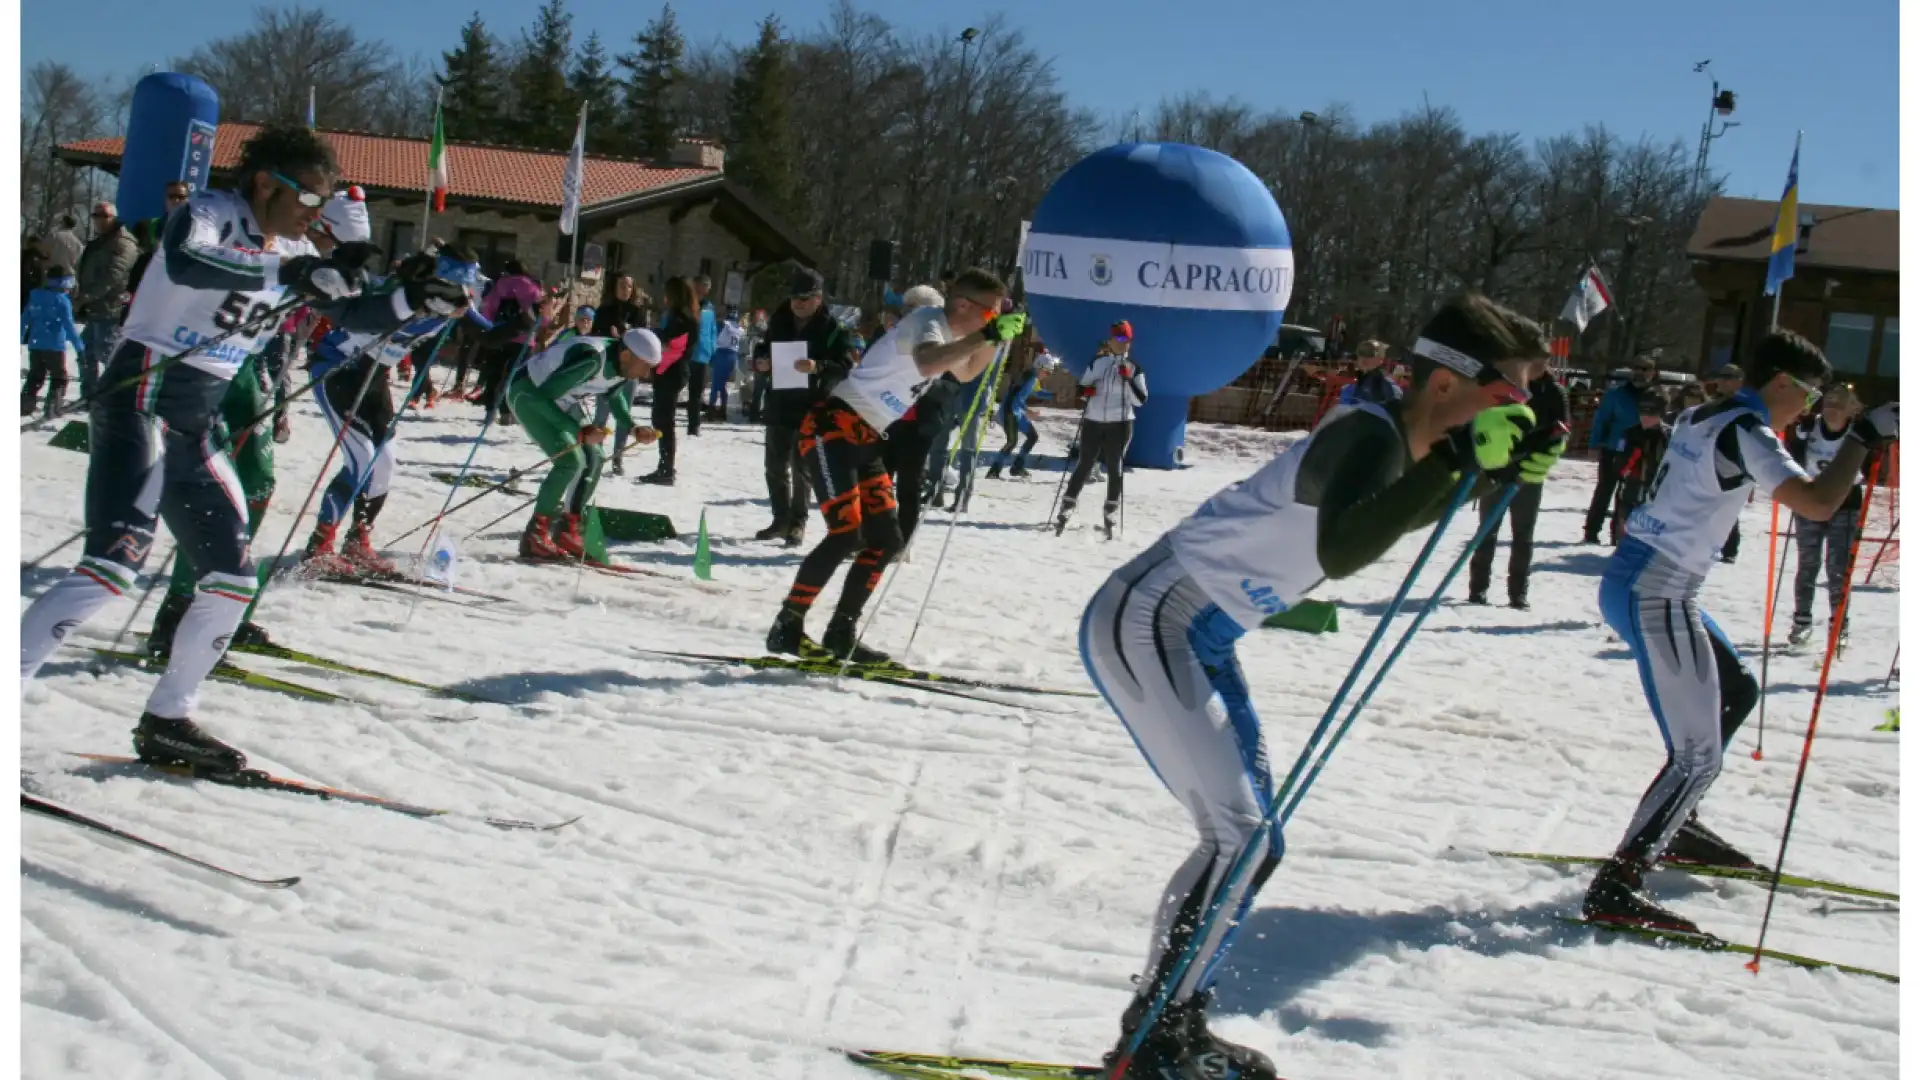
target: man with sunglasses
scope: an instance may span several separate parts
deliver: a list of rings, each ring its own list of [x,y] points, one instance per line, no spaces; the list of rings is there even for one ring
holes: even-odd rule
[[[799,430],[800,452],[827,527],[827,536],[805,557],[766,641],[769,652],[806,656],[822,648],[834,657],[862,664],[888,661],[886,654],[857,644],[856,621],[888,565],[905,544],[895,494],[882,454],[883,432],[906,414],[934,381],[949,371],[963,383],[980,375],[993,359],[998,345],[1019,335],[1026,326],[1026,314],[999,312],[1008,287],[988,271],[972,268],[955,279],[943,305],[923,307],[908,314],[869,348],[845,379],[808,412]],[[834,572],[851,555],[855,559],[823,641],[817,646],[805,635],[804,618]]]
[[[1131,1077],[1272,1080],[1275,1068],[1265,1056],[1211,1035],[1204,1015],[1229,937],[1285,850],[1277,829],[1237,883],[1227,879],[1271,807],[1274,786],[1250,687],[1235,654],[1237,639],[1332,578],[1346,578],[1381,558],[1403,537],[1438,520],[1463,475],[1540,482],[1565,447],[1563,430],[1535,428],[1521,388],[1546,362],[1548,343],[1538,324],[1480,295],[1453,299],[1427,322],[1412,350],[1413,384],[1401,400],[1357,403],[1236,485],[1219,492],[1139,556],[1112,574],[1087,606],[1079,629],[1083,664],[1156,773],[1193,816],[1200,841],[1161,892],[1145,970],[1121,1023],[1123,1049],[1162,989],[1168,1002],[1128,1066]],[[1193,943],[1204,913],[1217,903],[1222,911],[1174,986],[1172,968]]]
[[[319,135],[300,125],[266,125],[242,147],[234,190],[203,191],[168,217],[155,258],[150,260],[91,410],[85,554],[70,574],[37,599],[22,617],[21,670],[24,685],[72,631],[130,589],[151,551],[160,519],[200,574],[197,594],[180,621],[168,662],[134,731],[134,749],[146,761],[234,773],[245,768],[245,755],[201,729],[192,720],[198,689],[224,652],[256,590],[245,499],[215,422],[230,380],[276,328],[288,294],[307,299],[338,326],[377,334],[395,328],[419,309],[451,315],[465,294],[425,283],[360,295],[368,244],[342,244],[327,258],[306,237],[339,171],[330,149]]]
[[[1657,904],[1642,892],[1643,876],[1657,861],[1753,868],[1752,860],[1700,823],[1694,810],[1718,774],[1724,750],[1759,697],[1759,685],[1726,636],[1697,603],[1698,592],[1730,527],[1755,490],[1808,519],[1824,522],[1845,501],[1869,449],[1898,437],[1898,403],[1887,404],[1859,419],[1826,471],[1813,480],[1792,460],[1776,433],[1807,410],[1831,369],[1820,350],[1796,333],[1775,329],[1755,348],[1751,382],[1728,398],[1681,413],[1646,498],[1628,517],[1625,537],[1612,554],[1599,591],[1600,610],[1611,629],[1628,644],[1667,751],[1667,761],[1643,796],[1612,859],[1600,870],[1584,898],[1584,915],[1597,922],[1697,933],[1697,925]]]
[[[105,362],[126,305],[132,270],[141,253],[133,234],[118,220],[114,203],[104,201],[96,204],[90,215],[95,235],[84,247],[77,270],[78,286],[74,299],[75,315],[84,324],[83,339],[84,347],[79,358],[80,391],[83,397],[93,392],[101,365]]]

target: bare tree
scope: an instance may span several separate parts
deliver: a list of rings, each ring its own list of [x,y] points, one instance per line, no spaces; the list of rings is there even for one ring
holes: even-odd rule
[[[21,131],[22,225],[32,235],[44,235],[57,215],[71,213],[84,220],[89,170],[75,169],[53,160],[52,149],[63,143],[107,134],[109,109],[103,104],[100,93],[66,65],[42,60],[27,71],[22,102]]]
[[[407,112],[420,73],[397,61],[386,45],[360,38],[356,31],[324,10],[297,6],[277,9],[257,8],[251,29],[205,44],[187,56],[172,60],[174,70],[202,77],[220,93],[222,120],[255,122],[304,119],[311,89],[317,122],[325,127],[368,130]]]

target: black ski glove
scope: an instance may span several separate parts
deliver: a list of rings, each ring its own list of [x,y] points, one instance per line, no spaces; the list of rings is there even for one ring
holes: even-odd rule
[[[423,281],[409,281],[404,285],[406,304],[415,311],[424,310],[433,315],[440,316],[451,315],[467,303],[469,298],[464,286],[437,278],[430,278]]]
[[[356,268],[336,264],[332,260],[313,256],[297,256],[281,261],[279,268],[279,284],[306,299],[323,302],[339,300],[358,293],[364,281],[364,273]]]

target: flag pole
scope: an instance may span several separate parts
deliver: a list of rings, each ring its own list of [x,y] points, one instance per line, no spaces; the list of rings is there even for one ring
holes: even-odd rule
[[[1777,213],[1784,213],[1787,193],[1793,194],[1795,209],[1795,219],[1792,223],[1793,234],[1792,245],[1789,249],[1789,266],[1791,262],[1791,252],[1797,249],[1799,236],[1798,209],[1798,184],[1797,169],[1799,152],[1804,131],[1797,131],[1789,187],[1782,195],[1782,204]],[[1770,284],[1774,285],[1770,330],[1777,330],[1779,326],[1779,316],[1785,283],[1791,276],[1791,272],[1776,283],[1771,281],[1772,269],[1770,252],[1768,276]],[[1779,226],[1782,222],[1776,221],[1776,239]]]
[[[577,283],[577,269],[580,239],[579,204],[584,201],[584,129],[589,105],[583,101],[576,136],[580,154],[580,175],[575,179],[579,189],[575,192],[575,205],[570,229],[571,241],[567,275],[569,293],[568,302],[571,307]]]
[[[418,247],[420,251],[425,251],[428,243],[433,200],[433,185],[430,173],[425,192],[421,230]],[[440,124],[444,93],[444,85],[437,88],[433,122],[436,128]],[[443,147],[442,154],[446,153]]]

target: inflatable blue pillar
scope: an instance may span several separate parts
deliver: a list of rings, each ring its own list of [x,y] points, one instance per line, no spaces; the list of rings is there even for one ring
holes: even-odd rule
[[[1023,254],[1022,266],[1028,306],[1040,335],[1076,374],[1084,373],[1115,321],[1127,320],[1133,328],[1132,358],[1146,374],[1150,399],[1137,415],[1127,463],[1170,469],[1178,466],[1189,400],[1227,385],[1250,367],[1277,335],[1291,293],[1294,266],[1285,218],[1264,184],[1240,163],[1221,153],[1182,144],[1146,143],[1114,146],[1087,156],[1055,181],[1037,208]]]
[[[165,186],[175,181],[185,181],[192,193],[206,188],[211,174],[219,112],[218,97],[210,85],[194,76],[177,73],[153,73],[140,80],[133,91],[115,201],[120,219],[134,223],[165,215]]]

